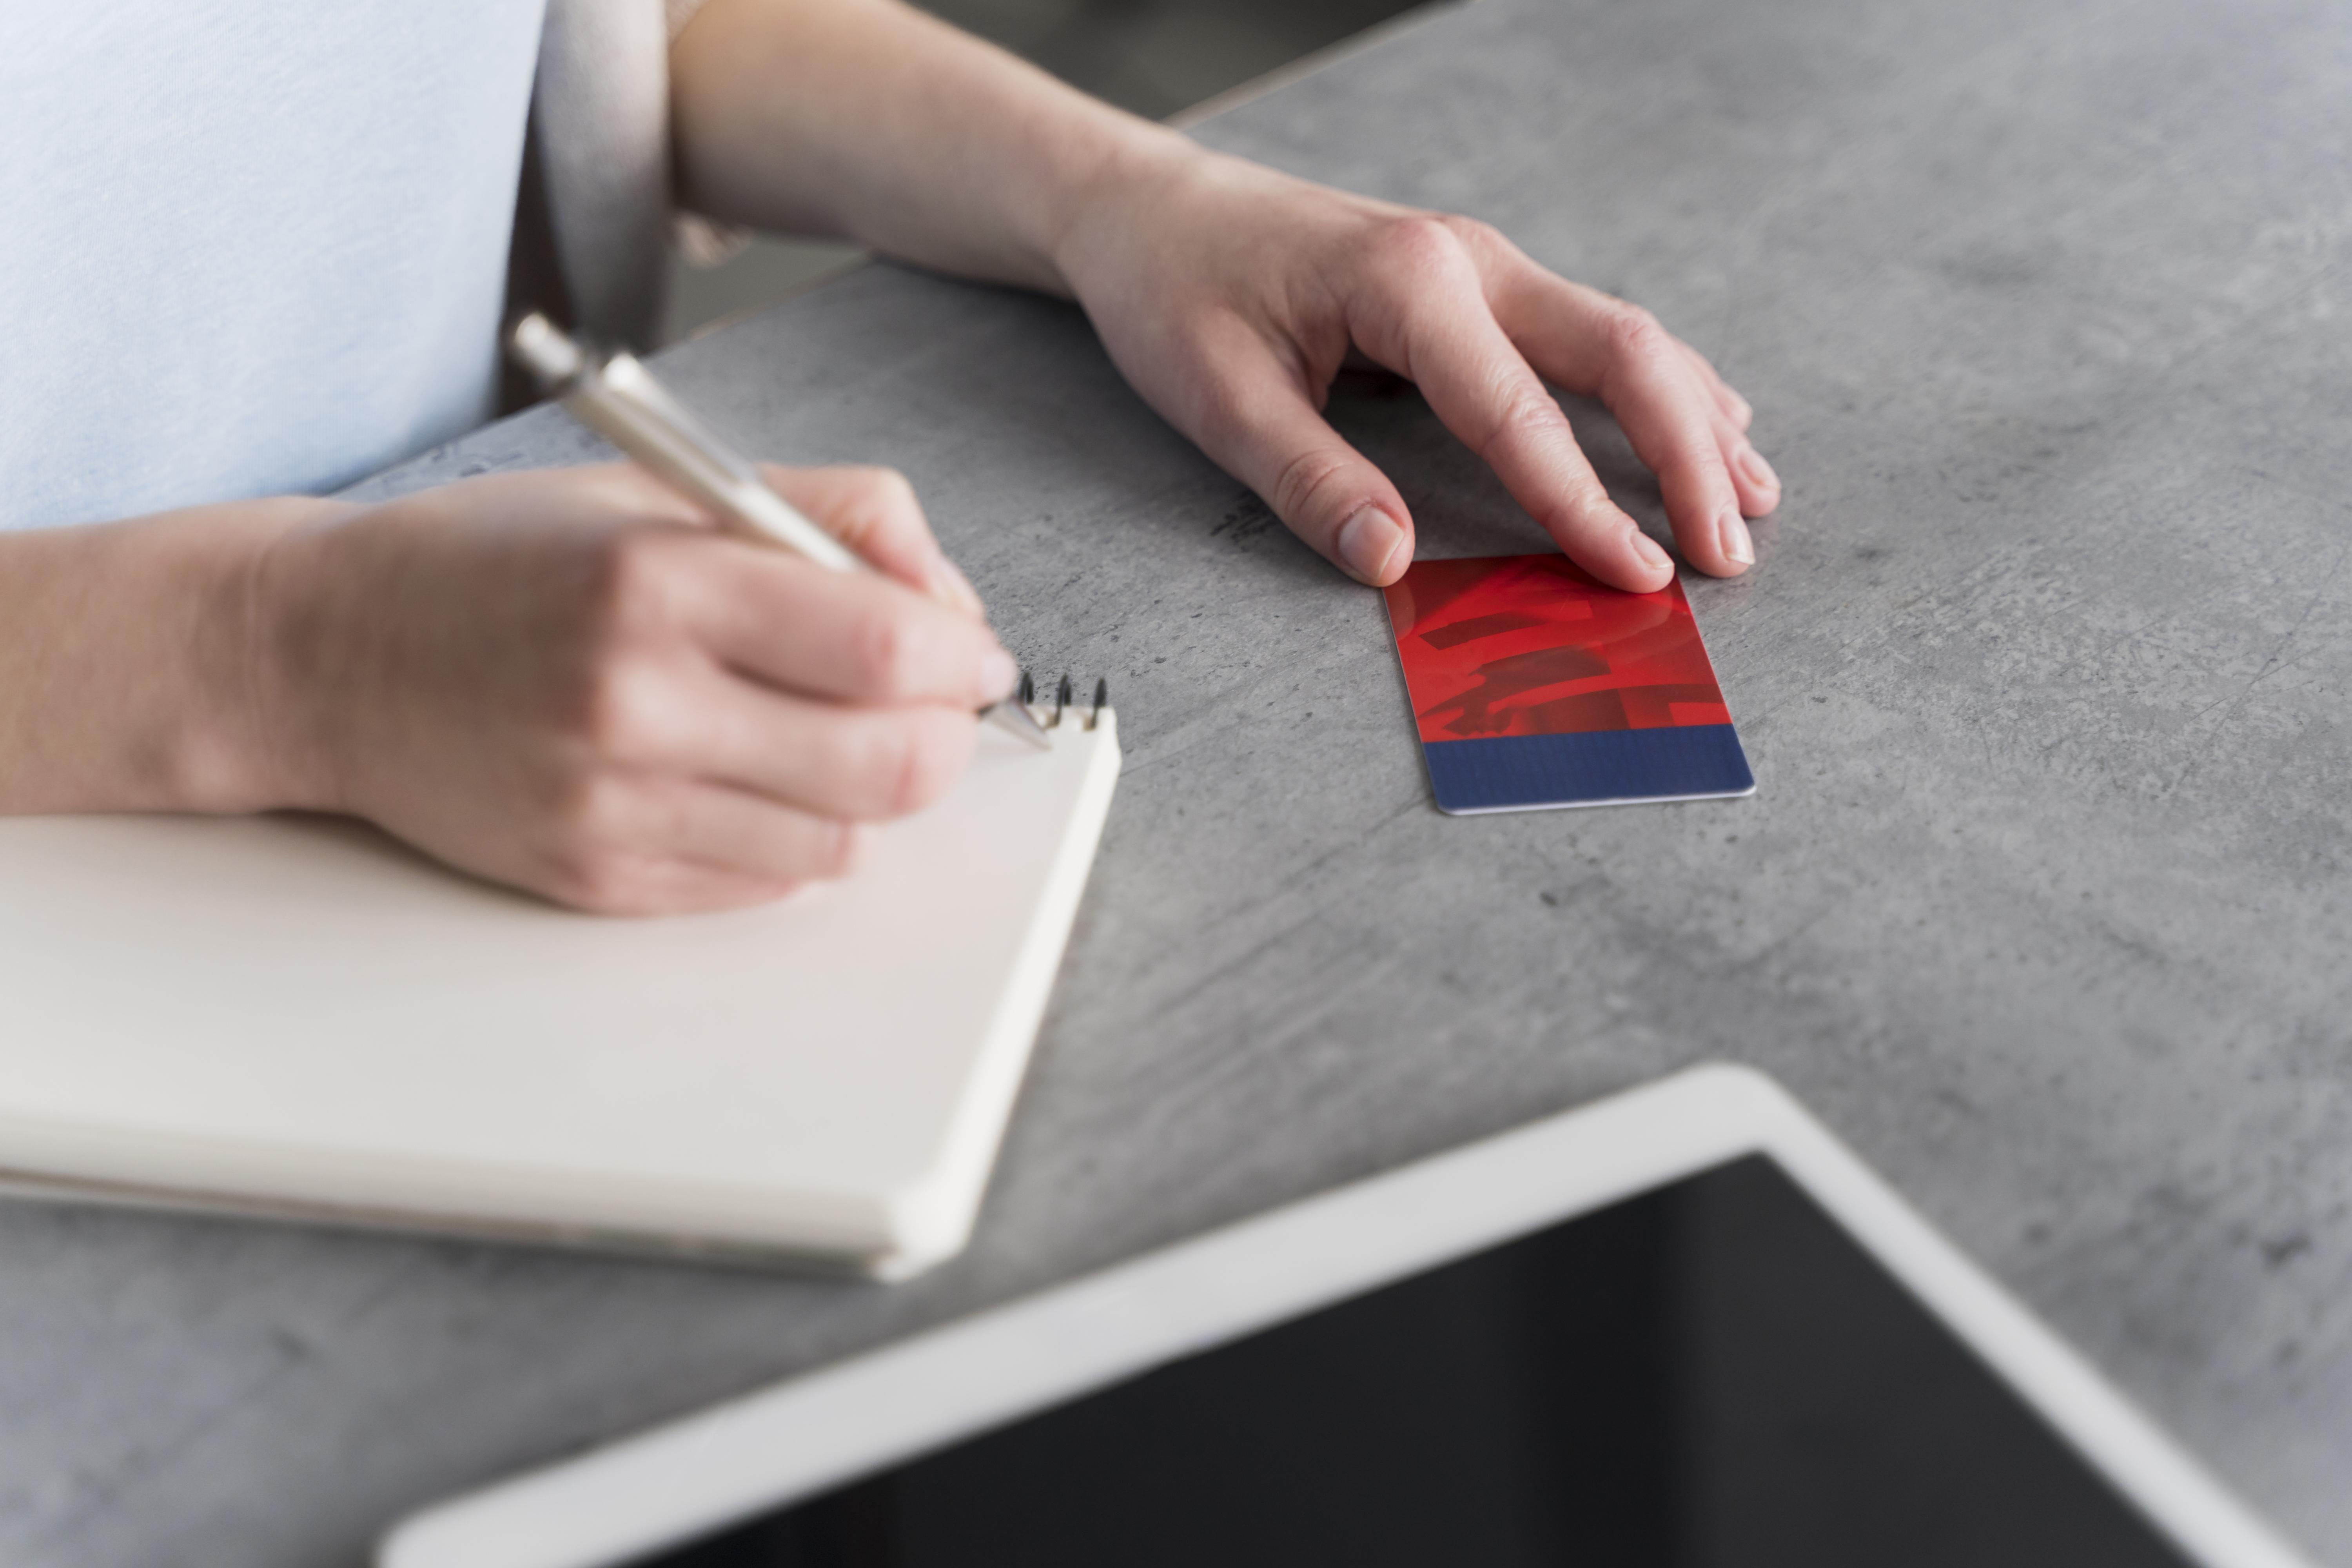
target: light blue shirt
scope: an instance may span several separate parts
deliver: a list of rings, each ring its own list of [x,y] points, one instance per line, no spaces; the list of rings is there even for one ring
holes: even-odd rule
[[[490,412],[509,241],[543,0],[6,0],[0,4],[0,528],[88,521],[210,500],[331,489],[479,423]]]

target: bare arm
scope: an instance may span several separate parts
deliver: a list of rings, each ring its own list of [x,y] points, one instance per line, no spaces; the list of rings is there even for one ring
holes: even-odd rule
[[[773,470],[778,485],[896,579],[839,578],[723,539],[643,474],[620,467],[478,479],[367,509],[305,500],[267,500],[0,539],[0,812],[312,808],[363,815],[454,864],[594,910],[648,910],[750,902],[848,865],[861,824],[910,812],[948,787],[972,742],[971,708],[1004,694],[1012,668],[898,477],[868,470]],[[1770,510],[1780,487],[1747,439],[1748,408],[1699,356],[1637,309],[1548,273],[1484,225],[1346,195],[1201,150],[889,0],[710,0],[673,49],[684,193],[702,211],[773,227],[840,231],[921,263],[1076,298],[1141,395],[1268,501],[1305,541],[1365,583],[1392,582],[1412,558],[1412,521],[1394,486],[1320,417],[1332,376],[1352,357],[1406,375],[1572,557],[1625,588],[1663,586],[1672,563],[1602,491],[1545,384],[1603,397],[1660,479],[1678,545],[1701,570],[1730,574],[1754,559],[1741,517]]]
[[[1088,190],[1133,163],[1188,159],[1197,151],[1187,139],[1091,99],[1013,56],[894,0],[707,0],[671,51],[681,198],[693,209],[730,222],[782,231],[847,235],[893,255],[947,271],[1067,295],[1055,248]]]
[[[372,507],[293,499],[202,508],[108,524],[0,536],[0,812],[319,810],[362,816],[453,865],[593,910],[646,913],[753,902],[849,868],[864,825],[919,809],[948,788],[974,744],[973,710],[1009,690],[1016,672],[935,542],[903,478],[877,469],[770,469],[783,492],[885,572],[845,576],[715,534],[695,510],[638,470],[618,465],[474,479]]]
[[[1067,295],[1085,306],[1122,371],[1150,405],[1262,496],[1307,543],[1367,584],[1393,582],[1412,558],[1412,521],[1395,486],[1321,417],[1332,377],[1350,360],[1365,360],[1415,381],[1446,426],[1480,455],[1568,553],[1605,580],[1635,591],[1663,587],[1673,563],[1607,495],[1546,384],[1604,399],[1659,480],[1677,544],[1693,565],[1725,576],[1748,570],[1755,556],[1744,519],[1773,509],[1780,482],[1747,438],[1749,408],[1701,356],[1638,308],[1550,274],[1484,224],[1351,195],[1204,151],[1178,134],[1093,101],[1019,61],[892,0],[708,0],[671,51],[682,195],[712,216],[765,226],[842,233],[925,265]]]
[[[299,791],[280,777],[253,700],[247,648],[252,563],[275,538],[313,518],[341,510],[329,501],[286,500],[187,510],[120,523],[0,534],[0,813],[125,810],[229,812],[299,804]]]

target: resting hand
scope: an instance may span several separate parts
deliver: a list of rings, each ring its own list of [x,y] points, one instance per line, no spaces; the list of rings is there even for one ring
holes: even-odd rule
[[[1608,497],[1545,383],[1605,402],[1658,481],[1684,558],[1713,575],[1738,574],[1754,562],[1745,517],[1767,514],[1779,500],[1779,481],[1745,437],[1750,409],[1701,356],[1642,310],[1548,272],[1486,226],[1345,194],[1188,146],[1114,162],[1093,182],[1055,248],[1055,260],[1127,377],[1152,405],[1257,493],[1311,546],[1368,584],[1392,583],[1412,561],[1413,524],[1395,486],[1326,423],[1320,413],[1335,374],[1355,356],[1414,382],[1444,424],[1484,459],[1568,555],[1605,582],[1636,592],[1664,587],[1672,562]]]
[[[611,466],[476,479],[364,510],[337,508],[270,542],[252,571],[252,693],[272,767],[261,801],[361,815],[452,864],[595,911],[651,912],[753,903],[850,867],[861,825],[918,810],[949,788],[975,745],[974,710],[1007,694],[1015,668],[980,616],[978,600],[938,550],[906,481],[880,469],[768,470],[779,490],[890,574],[846,576],[711,532],[695,509],[634,468]]]

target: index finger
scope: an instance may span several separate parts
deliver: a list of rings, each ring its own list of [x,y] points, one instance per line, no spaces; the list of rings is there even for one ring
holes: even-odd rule
[[[974,710],[1006,696],[1017,678],[1017,667],[982,622],[877,574],[835,573],[770,549],[730,540],[706,541],[691,561],[680,563],[685,616],[698,643],[723,665],[777,689],[862,707],[934,702]]]
[[[1607,494],[1555,399],[1496,322],[1475,263],[1440,225],[1377,293],[1376,313],[1353,330],[1364,353],[1417,384],[1440,420],[1488,465],[1516,499],[1578,563],[1612,584],[1639,593],[1662,589],[1672,577],[1672,561]]]
[[[984,619],[984,608],[975,590],[944,552],[930,528],[911,482],[896,468],[857,466],[796,468],[762,464],[762,477],[780,494],[878,570],[953,609]]]
[[[1600,396],[1617,418],[1637,455],[1657,476],[1671,524],[1685,558],[1712,575],[1736,575],[1752,566],[1754,555],[1739,495],[1717,432],[1717,418],[1728,418],[1714,387],[1694,364],[1694,357],[1644,310],[1549,273],[1522,257],[1504,260],[1496,293],[1496,316],[1549,378],[1571,392]]]

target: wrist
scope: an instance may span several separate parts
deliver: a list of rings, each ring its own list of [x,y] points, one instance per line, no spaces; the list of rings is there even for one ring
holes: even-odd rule
[[[197,685],[173,752],[180,790],[195,810],[338,809],[315,686],[323,663],[307,645],[328,615],[307,587],[306,558],[314,552],[319,524],[352,510],[346,503],[286,497],[241,506],[234,524],[221,526],[189,662]]]
[[[1132,121],[1095,153],[1095,156],[1060,180],[1045,205],[1043,231],[1036,247],[1065,296],[1082,300],[1094,261],[1106,250],[1106,239],[1134,221],[1135,215],[1154,205],[1160,198],[1221,158],[1176,131],[1145,121]]]
[[[203,507],[119,521],[0,535],[0,813],[145,811],[244,812],[300,803],[281,776],[267,707],[257,700],[252,661],[253,568],[270,542],[331,503],[295,500]]]

